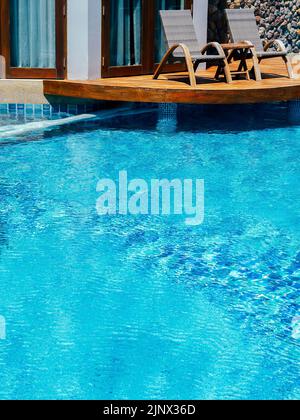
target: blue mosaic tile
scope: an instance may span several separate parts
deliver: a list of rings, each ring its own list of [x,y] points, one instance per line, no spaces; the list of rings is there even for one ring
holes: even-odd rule
[[[47,116],[49,116],[51,113],[51,106],[48,104],[44,104],[42,110],[43,108],[43,114]]]
[[[60,105],[54,105],[52,108],[54,113],[59,113],[60,111]]]
[[[75,105],[71,104],[73,105],[68,105],[68,113],[71,114],[76,114],[78,113],[78,109],[77,105]]]
[[[87,104],[86,107],[86,112],[93,112],[94,110],[94,105],[92,104]]]
[[[8,105],[6,104],[0,104],[0,113],[3,114],[7,114],[8,112]]]
[[[78,113],[81,114],[86,113],[86,110],[87,108],[85,104],[82,104],[78,105]]]
[[[25,105],[24,114],[27,116],[32,116],[33,114],[33,105],[29,104],[27,104]]]
[[[9,104],[8,109],[9,107],[9,112],[11,112],[15,113],[17,108],[17,105],[15,104]]]
[[[49,104],[18,104],[0,104],[0,115],[9,114],[18,118],[27,116],[30,117],[39,116],[37,117],[43,116],[50,117],[54,114],[61,114],[59,113],[75,115],[96,111],[95,110],[99,109],[99,104],[93,104],[89,103],[85,104],[54,104],[53,106]]]
[[[67,112],[68,107],[67,104],[61,104],[60,107],[60,112],[64,113],[68,113]]]
[[[42,113],[43,106],[39,104],[35,104],[34,107],[34,113],[35,115],[39,114],[43,114]]]

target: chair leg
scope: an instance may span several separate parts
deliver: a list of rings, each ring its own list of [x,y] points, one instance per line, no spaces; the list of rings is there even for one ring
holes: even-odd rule
[[[220,77],[223,72],[223,68],[221,64],[219,64],[215,75],[215,79],[218,80],[219,80]]]
[[[228,63],[230,64],[234,59],[234,57],[235,51],[231,51],[228,56],[227,59]]]
[[[194,69],[194,72],[196,72],[200,64],[200,60],[196,60],[193,65]]]
[[[218,66],[215,76],[215,80],[219,80],[220,76],[223,75],[224,75],[227,83],[232,83],[232,77],[230,67],[226,58]]]
[[[292,65],[290,61],[289,57],[285,56],[283,58],[284,63],[285,62],[289,78],[294,80],[295,76]]]
[[[262,76],[260,66],[260,62],[257,56],[255,49],[251,49],[253,64],[253,68],[255,76],[256,81],[262,81]]]
[[[183,51],[187,68],[191,87],[195,88],[197,84],[196,79],[193,62],[190,52],[187,46],[183,44],[176,44],[167,51],[155,73],[153,77],[153,79],[158,79],[158,78],[162,72],[163,69],[169,58],[177,48],[181,48]]]
[[[246,54],[248,53],[242,53],[241,56],[242,56],[241,63],[241,71],[248,71],[247,57]]]
[[[233,82],[231,72],[230,67],[228,63],[227,58],[225,58],[224,61],[224,71],[226,82],[229,84]]]
[[[286,66],[287,71],[289,79],[294,79],[295,77],[295,75],[289,58],[285,56],[282,57],[282,58]],[[257,80],[261,81],[262,80],[260,68],[260,64],[262,60],[263,59],[259,59],[259,61],[256,56],[257,63],[257,67],[254,65],[253,69],[255,73],[256,77],[256,81]],[[257,71],[258,71],[260,76],[259,75],[258,77],[260,77],[259,80],[257,77]]]
[[[163,69],[169,58],[172,54],[176,48],[175,47],[175,46],[173,47],[167,51],[158,67],[155,72],[153,78],[154,79],[158,79],[160,75],[161,74]]]
[[[240,72],[244,70],[244,65],[243,61],[241,61],[238,68],[238,72]]]

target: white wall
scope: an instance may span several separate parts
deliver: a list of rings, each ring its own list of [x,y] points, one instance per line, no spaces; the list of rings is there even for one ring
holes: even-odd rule
[[[68,0],[68,55],[67,59],[68,63],[68,79],[73,80],[79,79],[82,80],[95,79],[100,77],[101,67],[101,0]]]
[[[204,46],[207,42],[208,20],[208,0],[194,0],[194,18],[195,26],[198,38],[201,46]]]
[[[5,57],[0,55],[0,79],[6,79],[6,62]]]

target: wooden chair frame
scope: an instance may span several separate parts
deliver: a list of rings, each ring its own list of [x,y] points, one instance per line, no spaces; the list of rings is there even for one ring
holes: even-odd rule
[[[284,53],[287,53],[287,52],[286,48],[284,44],[281,40],[277,39],[278,40],[272,40],[265,42],[264,47],[264,51],[267,52],[270,48],[275,47],[277,51]],[[285,64],[289,78],[294,80],[296,76],[295,76],[291,62],[289,58],[287,55],[282,55],[282,58]],[[265,59],[267,58],[263,57],[257,59],[259,63]]]
[[[191,87],[196,88],[197,84],[196,75],[196,71],[198,67],[201,62],[206,62],[205,58],[205,54],[208,50],[212,48],[216,49],[220,57],[216,59],[222,62],[222,67],[224,68],[224,72],[225,78],[227,83],[232,83],[232,78],[228,62],[225,54],[220,44],[216,42],[213,42],[206,45],[200,52],[203,58],[193,58],[188,47],[182,43],[173,45],[166,53],[154,74],[153,79],[158,79],[162,72],[168,60],[173,54],[175,50],[179,48],[182,49],[189,77],[190,85]]]
[[[283,42],[279,39],[275,39],[268,41],[261,40],[258,34],[258,28],[251,27],[250,33],[245,35],[241,25],[249,25],[250,21],[255,21],[255,17],[253,9],[244,9],[242,8],[238,9],[226,9],[227,18],[230,30],[231,42],[241,42],[240,39],[234,39],[244,36],[248,38],[254,37],[251,39],[242,41],[254,46],[250,51],[252,56],[254,65],[251,71],[254,71],[257,82],[262,80],[260,67],[260,63],[264,60],[270,59],[275,57],[282,58],[286,66],[288,76],[291,80],[295,78],[291,62],[288,56],[288,52]],[[243,16],[243,22],[236,23],[234,31],[232,26],[234,22],[233,18],[234,14],[238,17],[240,14],[240,21]],[[269,52],[271,47],[275,47],[276,53],[264,54]],[[257,41],[253,44],[254,39]],[[240,29],[237,27],[240,26]]]

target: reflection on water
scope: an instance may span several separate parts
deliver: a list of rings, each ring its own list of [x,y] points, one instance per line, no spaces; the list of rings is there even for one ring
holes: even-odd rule
[[[7,340],[0,343],[0,398],[106,398],[259,399],[299,399],[299,271],[300,267],[299,204],[299,126],[288,126],[288,109],[281,104],[273,108],[261,107],[259,116],[246,118],[249,108],[240,111],[238,124],[229,125],[227,108],[215,118],[207,109],[186,108],[178,110],[176,131],[159,131],[158,113],[65,128],[39,137],[41,141],[7,145],[1,148],[0,221],[1,254],[0,259],[0,312],[7,320]],[[193,178],[206,179],[206,217],[203,226],[190,228],[176,218],[134,216],[100,217],[96,214],[97,183],[100,178],[117,178],[120,170],[127,170],[130,178],[154,179]]]

